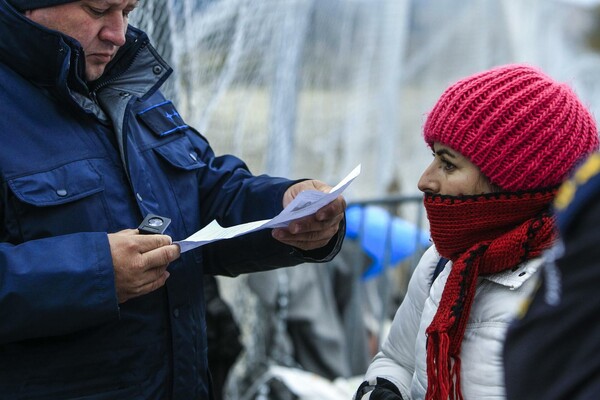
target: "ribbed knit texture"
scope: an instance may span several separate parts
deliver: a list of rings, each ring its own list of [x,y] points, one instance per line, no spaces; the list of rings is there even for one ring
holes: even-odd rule
[[[480,168],[481,172],[495,185],[506,191],[515,191],[554,186],[560,183],[567,177],[575,163],[598,147],[598,136],[594,119],[567,84],[558,83],[537,69],[526,65],[513,64],[495,68],[458,81],[445,91],[429,114],[424,126],[425,141],[431,146],[437,141],[459,152]]]
[[[505,65],[471,76],[457,82],[445,91],[429,114],[424,127],[424,138],[432,148],[435,141],[448,146],[469,159],[502,192],[472,196],[448,196],[426,193],[424,201],[433,241],[440,254],[453,262],[436,314],[427,330],[427,371],[428,377],[427,400],[462,399],[460,376],[461,363],[460,351],[479,276],[508,270],[531,258],[538,256],[551,245],[555,236],[554,222],[548,211],[556,193],[555,187],[562,183],[580,160],[598,148],[598,137],[594,119],[567,84],[558,83],[537,69],[526,65]]]
[[[13,7],[22,12],[22,11],[48,7],[68,3],[77,1],[75,0],[6,0],[9,4],[13,5]]]
[[[555,237],[554,223],[549,213],[549,207],[556,193],[556,189],[536,192],[492,194],[460,197],[425,194],[424,203],[430,223],[431,236],[440,255],[453,261],[453,265],[445,285],[437,311],[427,331],[427,366],[428,384],[426,400],[462,399],[460,376],[461,361],[460,356],[461,345],[475,294],[477,279],[481,274],[491,274],[510,269],[529,259],[539,256],[543,250],[550,247]]]

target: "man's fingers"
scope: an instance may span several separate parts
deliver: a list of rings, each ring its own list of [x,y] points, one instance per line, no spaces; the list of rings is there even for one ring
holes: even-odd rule
[[[167,266],[173,261],[179,257],[180,253],[179,245],[170,245],[158,248],[142,254],[140,260],[139,273],[135,276],[135,280],[131,285],[135,287],[142,287],[160,278],[166,271]]]
[[[171,275],[167,270],[166,272],[166,267],[160,267],[149,271],[149,273],[145,275],[147,279],[138,286],[135,290],[140,294],[144,294],[156,289],[164,285],[167,279]]]
[[[314,215],[309,216],[290,222],[287,228],[274,229],[272,233],[273,237],[283,243],[304,250],[312,250],[326,246],[339,230],[341,224],[343,220],[346,207],[346,202],[343,196],[338,196],[338,198],[332,202],[318,210]]]
[[[333,227],[333,234],[337,233],[337,229],[345,214],[341,213],[333,216],[325,220],[319,220],[314,216],[305,217],[291,222],[290,223],[287,228],[281,228],[280,230],[284,232],[288,232],[293,235],[297,235],[305,233],[318,232],[324,232],[331,233],[330,231]]]
[[[154,279],[148,281],[140,284],[136,286],[131,286],[126,292],[119,295],[119,303],[122,303],[128,300],[151,292],[165,285],[166,281],[170,275],[170,273],[164,269],[156,268],[155,271]]]
[[[319,209],[314,215],[307,216],[291,222],[288,226],[288,230],[293,233],[297,233],[315,231],[325,229],[330,226],[337,226],[344,217],[345,214],[346,204],[345,200],[343,196],[339,196],[337,199]]]
[[[166,235],[142,235],[138,234],[138,230],[130,229],[108,235],[111,252],[113,256],[113,261],[122,262],[126,264],[133,262],[139,267],[143,267],[147,264],[140,260],[138,256],[162,247],[171,245],[172,239]]]
[[[309,250],[319,248],[325,246],[338,231],[339,229],[339,221],[337,224],[328,226],[314,231],[305,231],[295,234],[285,229],[274,229],[272,234],[274,238],[285,244],[300,248],[304,250]]]
[[[144,268],[149,269],[161,266],[165,266],[180,257],[180,249],[178,245],[169,244],[158,248],[154,248],[142,254],[142,258],[144,261]]]
[[[283,243],[287,245],[295,247],[305,251],[313,250],[321,248],[327,245],[331,239],[329,238],[330,239],[319,241],[314,241],[310,242],[302,241],[295,241],[279,240]]]
[[[275,229],[272,236],[281,241],[287,240],[290,241],[309,242],[313,241],[328,240],[336,234],[339,229],[339,222],[338,224],[332,225],[315,230],[304,230],[300,233],[294,233],[288,230],[284,229]]]
[[[315,215],[315,218],[320,221],[324,221],[344,214],[346,207],[346,202],[344,197],[340,195],[337,199],[324,206],[317,211]]]
[[[135,239],[138,247],[137,248],[140,253],[146,253],[159,248],[170,245],[172,241],[171,237],[167,235],[151,234],[146,235],[136,235]]]
[[[127,230],[113,234],[109,234],[109,240],[115,274],[115,282],[118,298],[121,303],[131,298],[145,294],[164,285],[169,275],[166,269],[169,264],[180,256],[180,249],[178,245],[172,244],[171,237],[164,235],[139,235],[136,230]]]

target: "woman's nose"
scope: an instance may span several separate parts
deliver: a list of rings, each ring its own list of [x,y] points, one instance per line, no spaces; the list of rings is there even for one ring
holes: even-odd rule
[[[417,185],[419,190],[425,193],[439,193],[439,183],[435,176],[435,167],[433,161],[425,170],[422,174],[419,180]]]

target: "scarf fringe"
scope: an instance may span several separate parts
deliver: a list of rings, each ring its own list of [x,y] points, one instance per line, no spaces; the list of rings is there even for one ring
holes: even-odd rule
[[[460,384],[461,380],[460,372],[461,370],[461,360],[459,356],[455,356],[457,357],[453,357],[453,363],[451,377],[451,382],[453,386],[453,395],[450,399],[463,400],[463,397]]]
[[[428,338],[428,346],[432,350],[427,352],[428,383],[428,387],[426,395],[426,400],[463,400],[462,392],[460,386],[460,379],[461,361],[459,357],[449,357],[450,338],[447,332],[434,332]]]
[[[448,399],[450,391],[450,368],[448,354],[450,344],[450,340],[447,332],[433,332],[428,338],[427,366],[428,370],[428,388],[426,396],[426,400],[437,400]]]

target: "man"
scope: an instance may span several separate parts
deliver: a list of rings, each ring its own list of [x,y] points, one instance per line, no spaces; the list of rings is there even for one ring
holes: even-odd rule
[[[600,282],[600,204],[597,199],[600,194],[600,153],[595,153],[583,164],[571,179],[561,186],[556,203],[556,212],[561,241],[549,255],[549,261],[544,267],[540,286],[527,306],[524,315],[512,325],[508,332],[504,352],[507,398],[513,400],[541,399],[550,400],[583,400],[600,399],[600,326],[597,321],[600,314],[600,297],[597,292]]]
[[[303,189],[329,191],[329,186],[314,180],[295,182],[284,179],[251,175],[243,162],[232,156],[216,157],[205,138],[185,124],[171,102],[164,98],[158,89],[172,71],[156,53],[144,33],[128,25],[128,14],[134,10],[138,0],[0,0],[0,102],[3,114],[0,123],[0,235],[0,396],[4,399],[212,399],[207,363],[202,274],[231,275],[298,264],[305,261],[329,261],[339,250],[343,237],[344,199],[339,198],[313,215],[291,223],[287,229],[264,230],[232,240],[220,241],[183,254],[170,238],[183,239],[215,219],[225,226],[273,217]],[[149,212],[173,220],[164,235],[142,235],[135,228]]]

